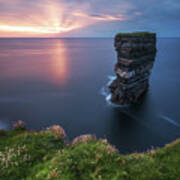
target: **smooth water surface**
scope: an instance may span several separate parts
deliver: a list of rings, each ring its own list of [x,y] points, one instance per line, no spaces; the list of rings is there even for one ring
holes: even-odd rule
[[[28,128],[37,129],[42,129],[52,125],[61,125],[67,133],[70,139],[83,134],[95,134],[99,137],[108,139],[110,143],[114,145],[119,149],[121,153],[126,153],[134,151],[143,151],[153,147],[161,146],[174,140],[180,136],[180,100],[179,96],[180,92],[180,39],[176,38],[162,38],[157,40],[157,46],[158,50],[154,67],[152,72],[149,91],[141,102],[135,106],[128,108],[122,108],[110,105],[106,102],[103,90],[107,85],[108,81],[108,77],[114,75],[113,69],[116,62],[116,55],[113,45],[113,39],[0,39],[0,128],[6,129],[11,128],[13,122],[20,120],[24,120],[27,124]]]

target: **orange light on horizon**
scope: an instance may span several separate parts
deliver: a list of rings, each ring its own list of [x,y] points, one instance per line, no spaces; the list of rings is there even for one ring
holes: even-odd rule
[[[6,8],[10,11],[6,12],[4,11],[0,12],[0,37],[23,37],[28,36],[26,37],[42,36],[44,37],[59,36],[77,29],[83,28],[104,21],[124,21],[129,19],[129,17],[123,13],[114,14],[108,13],[94,13],[96,14],[91,13],[91,9],[90,4],[86,2],[78,4],[75,3],[73,7],[71,3],[63,1],[53,0],[52,1],[48,0],[43,0],[43,3],[37,2],[39,3],[31,3],[24,6],[23,3],[21,8],[21,4],[25,0],[9,1],[8,0],[1,2],[6,10]],[[29,4],[32,8],[27,8]]]
[[[37,33],[50,34],[54,34],[64,32],[70,31],[77,27],[75,27],[71,26],[73,27],[62,27],[58,26],[50,27],[39,27],[23,26],[16,26],[4,25],[0,25],[0,31],[9,32],[17,32],[32,33]]]
[[[36,35],[51,36],[68,32],[81,27],[83,26],[83,24],[80,20],[74,19],[73,15],[69,14],[67,16],[67,10],[68,8],[66,4],[61,2],[45,0],[44,4],[34,4],[35,8],[35,10],[32,9],[32,12],[21,18],[21,13],[25,13],[23,9],[22,12],[10,13],[6,15],[6,13],[2,13],[2,15],[0,11],[0,36],[14,36],[32,36]],[[11,4],[7,3],[7,7]]]

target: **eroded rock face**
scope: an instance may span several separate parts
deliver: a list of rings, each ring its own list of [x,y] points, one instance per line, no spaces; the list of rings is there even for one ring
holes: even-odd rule
[[[112,83],[109,87],[112,94],[111,101],[124,105],[129,104],[136,103],[141,96],[147,91],[149,84],[149,79],[154,62],[156,54],[156,34],[152,33],[143,33],[119,34],[115,37],[115,41],[114,45],[117,52],[117,63],[115,66],[115,72],[117,77]]]

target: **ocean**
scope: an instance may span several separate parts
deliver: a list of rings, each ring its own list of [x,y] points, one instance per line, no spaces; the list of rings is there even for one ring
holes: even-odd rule
[[[114,75],[114,65],[117,61],[112,38],[77,38],[55,39],[5,38],[0,40],[0,129],[11,129],[13,123],[18,120],[22,120],[26,122],[28,128],[37,130],[44,129],[53,125],[61,125],[65,130],[70,140],[77,136],[84,134],[94,134],[99,138],[105,138],[118,149],[122,153],[138,152],[145,151],[152,148],[161,147],[170,142],[180,137],[180,38],[157,38],[157,54],[150,80],[150,85],[149,90],[142,100],[135,105],[125,108],[112,104],[108,100],[108,84]]]

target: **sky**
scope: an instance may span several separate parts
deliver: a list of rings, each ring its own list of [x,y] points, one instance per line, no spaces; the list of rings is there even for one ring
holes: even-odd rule
[[[145,31],[156,32],[159,37],[180,37],[180,0],[0,0],[0,37],[112,37],[119,32],[126,32]]]

